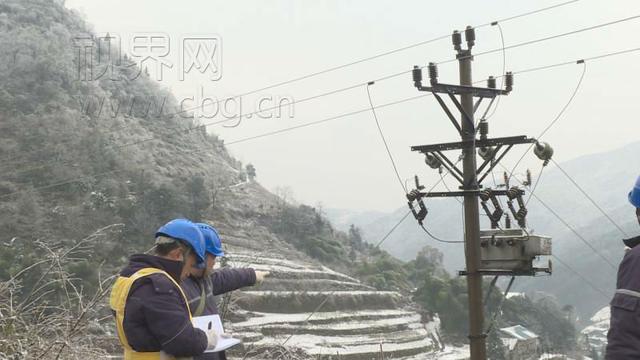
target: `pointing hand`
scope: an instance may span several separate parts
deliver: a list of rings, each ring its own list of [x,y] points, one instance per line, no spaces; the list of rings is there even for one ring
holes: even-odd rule
[[[266,277],[270,275],[270,272],[268,271],[255,271],[256,277],[256,285],[258,285],[262,283]]]

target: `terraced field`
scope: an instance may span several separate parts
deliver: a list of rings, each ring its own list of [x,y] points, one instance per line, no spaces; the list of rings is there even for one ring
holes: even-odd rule
[[[234,358],[242,358],[247,351],[284,345],[306,358],[323,359],[359,360],[380,359],[382,351],[385,359],[464,359],[465,352],[458,349],[448,349],[444,351],[437,332],[438,320],[423,324],[422,316],[412,309],[410,301],[400,293],[389,291],[377,291],[353,278],[325,267],[255,253],[250,255],[239,249],[230,251],[228,266],[250,267],[271,272],[271,276],[261,286],[234,294],[234,303],[242,309],[235,312],[231,322],[226,322],[227,330],[243,340],[243,346],[229,354]]]

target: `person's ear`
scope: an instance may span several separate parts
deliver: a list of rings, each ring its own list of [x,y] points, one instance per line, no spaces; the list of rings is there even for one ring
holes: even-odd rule
[[[178,247],[170,251],[167,255],[171,260],[180,261],[184,260],[183,259],[183,256],[182,249]]]

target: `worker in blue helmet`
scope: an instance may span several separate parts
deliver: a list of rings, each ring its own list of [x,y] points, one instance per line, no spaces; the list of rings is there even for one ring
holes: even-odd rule
[[[607,336],[608,340],[605,358],[607,360],[640,359],[640,245],[640,236],[623,240],[627,250],[622,261],[619,266],[617,277],[616,291],[611,302],[611,313],[610,328]],[[635,209],[636,217],[640,225],[640,176],[628,195],[629,202]]]
[[[218,310],[215,296],[230,292],[243,287],[251,286],[261,283],[269,273],[264,271],[257,271],[251,268],[224,268],[213,271],[216,259],[224,256],[221,240],[217,230],[208,224],[201,223],[197,224],[204,237],[206,258],[204,266],[196,266],[191,269],[191,274],[180,284],[189,300],[189,305],[193,316],[205,316],[218,314]],[[198,360],[226,360],[225,351],[208,353],[195,357]]]
[[[138,254],[131,256],[129,264],[121,271],[112,289],[110,300],[110,306],[116,319],[116,329],[120,343],[124,350],[124,360],[155,360],[197,356],[201,354],[209,347],[215,347],[218,338],[213,331],[203,331],[193,327],[188,301],[179,283],[188,276],[192,267],[205,262],[205,244],[203,236],[198,226],[186,219],[175,219],[161,227],[155,234],[155,246],[152,255]]]

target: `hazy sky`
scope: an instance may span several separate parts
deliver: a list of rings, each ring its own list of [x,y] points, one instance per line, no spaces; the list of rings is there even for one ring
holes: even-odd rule
[[[560,1],[467,0],[451,1],[228,1],[110,0],[67,0],[67,6],[81,11],[97,31],[118,34],[124,42],[139,33],[165,33],[171,40],[171,57],[177,59],[180,36],[217,34],[222,40],[222,78],[214,82],[198,76],[178,82],[176,67],[167,72],[162,82],[181,99],[203,91],[206,95],[224,98],[446,34],[470,24],[477,25],[555,4]],[[370,111],[315,126],[229,146],[233,155],[256,166],[259,181],[267,187],[290,186],[299,201],[338,208],[394,210],[406,202],[388,159]],[[640,133],[638,90],[640,52],[589,62],[580,91],[561,119],[543,138],[555,147],[557,160],[564,161],[585,154],[610,150],[637,140]],[[514,91],[502,100],[490,123],[492,136],[525,135],[536,137],[553,120],[569,98],[582,74],[582,65],[572,65],[516,76]],[[410,145],[457,141],[457,134],[433,97],[427,97],[378,110],[378,116],[403,179],[418,174],[427,186],[438,180],[438,174],[425,166],[421,154],[410,152]],[[255,111],[255,102],[264,97],[300,99],[408,70],[414,65],[454,58],[449,38],[319,76],[253,94],[242,99],[243,114]],[[639,47],[640,18],[601,29],[506,51],[506,69],[514,71]],[[502,23],[506,46],[640,14],[639,0],[583,0],[565,7]],[[294,105],[294,118],[243,119],[239,127],[210,126],[208,130],[218,134],[228,142],[369,107],[365,86]],[[370,90],[375,105],[419,95],[408,74],[376,83]],[[474,81],[502,73],[502,52],[477,57],[474,62]],[[476,53],[501,47],[500,36],[496,26],[477,29]],[[440,65],[440,82],[458,83],[456,62]],[[522,170],[529,166],[535,174],[541,164],[530,153],[523,163]],[[520,147],[504,160],[506,166],[513,164],[526,148]],[[222,119],[201,119],[203,123]]]

